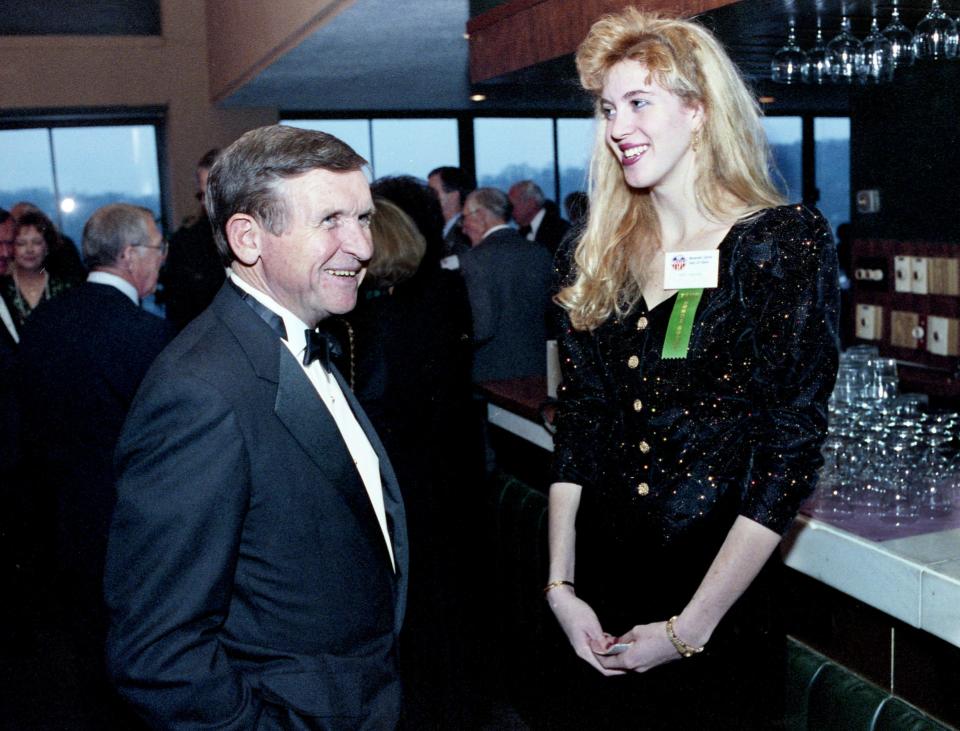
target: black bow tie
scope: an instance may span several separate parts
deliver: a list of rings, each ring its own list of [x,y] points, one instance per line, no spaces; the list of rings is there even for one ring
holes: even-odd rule
[[[526,237],[531,233],[532,229],[530,225],[519,226],[518,232],[521,236]]]
[[[332,357],[338,357],[342,352],[339,344],[332,334],[316,330],[305,330],[305,349],[303,359],[303,365],[308,366],[315,360],[319,360],[322,366],[329,371]]]

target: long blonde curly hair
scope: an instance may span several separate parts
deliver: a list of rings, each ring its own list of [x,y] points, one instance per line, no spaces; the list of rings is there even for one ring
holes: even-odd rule
[[[569,312],[574,329],[593,330],[615,313],[620,317],[630,311],[641,297],[642,275],[637,274],[635,265],[660,247],[660,226],[648,190],[631,188],[624,180],[620,162],[607,145],[599,97],[609,70],[623,59],[642,63],[656,83],[688,104],[701,104],[704,114],[696,157],[696,194],[705,214],[716,219],[748,215],[783,202],[769,175],[770,151],[761,122],[761,111],[737,69],[715,37],[699,23],[630,8],[603,17],[594,24],[578,50],[576,60],[582,86],[596,96],[597,130],[590,167],[590,211],[588,223],[575,251],[576,277],[554,299]]]

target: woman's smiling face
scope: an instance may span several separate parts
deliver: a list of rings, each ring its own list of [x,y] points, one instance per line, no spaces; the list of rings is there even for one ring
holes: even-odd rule
[[[660,86],[641,62],[627,59],[616,63],[607,74],[601,95],[601,108],[606,127],[605,132],[607,144],[621,165],[626,183],[634,188],[653,189],[663,186],[668,187],[694,173],[694,152],[691,145],[693,135],[701,123],[702,113],[698,105],[689,105],[678,96]]]

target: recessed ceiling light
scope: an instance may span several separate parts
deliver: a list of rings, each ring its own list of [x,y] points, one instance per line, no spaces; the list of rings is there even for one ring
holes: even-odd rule
[[[474,102],[481,102],[486,100],[486,94],[474,94],[470,96],[470,100]]]
[[[757,100],[762,104],[771,104],[776,101],[775,97],[771,96],[762,96]]]

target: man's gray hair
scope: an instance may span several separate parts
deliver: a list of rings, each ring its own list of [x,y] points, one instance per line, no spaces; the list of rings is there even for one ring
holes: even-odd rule
[[[122,203],[116,203],[101,207],[92,214],[84,226],[82,244],[84,260],[89,269],[116,264],[125,246],[142,246],[150,243],[149,223],[155,218],[153,212],[144,207]]]
[[[476,205],[485,209],[504,222],[510,221],[512,213],[512,206],[507,195],[499,189],[491,187],[481,187],[472,192],[467,198]]]
[[[235,258],[226,236],[226,223],[237,213],[250,215],[274,235],[280,236],[287,228],[287,208],[277,189],[282,181],[318,169],[336,172],[359,171],[368,163],[348,145],[330,134],[288,126],[274,125],[254,129],[241,136],[220,154],[210,171],[205,202],[219,252],[224,263],[228,264]]]
[[[531,180],[524,180],[518,182],[512,187],[520,193],[521,198],[533,201],[538,207],[542,207],[545,201],[545,197],[541,188]]]

